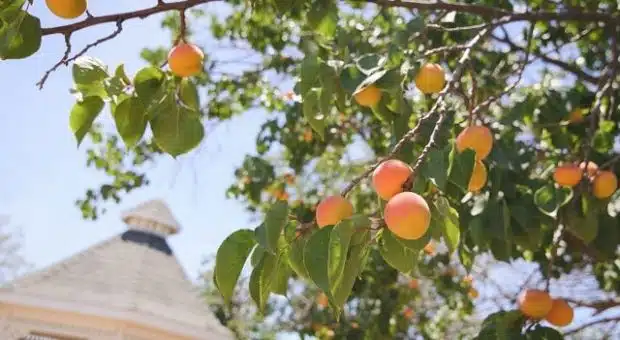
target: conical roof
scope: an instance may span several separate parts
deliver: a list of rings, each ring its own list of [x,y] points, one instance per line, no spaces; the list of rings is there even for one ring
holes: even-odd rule
[[[181,229],[163,201],[149,201],[123,214],[123,219],[131,229],[93,246],[61,262],[18,279],[0,290],[0,300],[14,303],[53,306],[70,311],[74,307],[79,307],[79,311],[98,316],[120,318],[198,339],[233,339],[231,333],[216,320],[201,297],[199,291],[189,280],[165,239],[165,234],[173,234]]]

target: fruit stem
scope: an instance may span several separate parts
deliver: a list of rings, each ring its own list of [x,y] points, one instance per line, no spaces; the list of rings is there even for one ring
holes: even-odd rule
[[[179,43],[180,42],[185,42],[186,33],[187,29],[185,10],[186,9],[180,9],[179,12],[180,18],[180,22],[179,35],[176,40],[175,45]]]

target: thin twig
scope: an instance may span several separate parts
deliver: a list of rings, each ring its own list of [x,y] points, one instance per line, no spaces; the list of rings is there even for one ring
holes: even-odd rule
[[[524,60],[523,61],[518,71],[517,75],[517,79],[511,84],[504,88],[500,94],[495,96],[491,96],[486,99],[472,110],[471,115],[476,116],[483,110],[487,108],[496,101],[516,88],[521,81],[525,70],[530,61],[530,57],[532,48],[532,44],[534,33],[534,29],[535,25],[531,24],[528,34]],[[508,36],[508,32],[505,32],[506,36]],[[503,25],[501,29],[504,29]]]
[[[64,35],[64,37],[66,48],[63,57],[51,68],[46,71],[44,75],[41,79],[37,84],[38,87],[39,85],[39,89],[41,89],[49,76],[53,72],[57,69],[62,65],[67,65],[67,61],[69,58],[71,51],[72,47],[70,39],[72,34],[68,33]]]
[[[93,42],[88,44],[80,51],[71,57],[69,59],[68,54],[70,53],[71,45],[69,39],[69,34],[65,35],[66,39],[65,40],[67,44],[67,49],[63,58],[50,69],[48,70],[42,78],[36,85],[41,89],[42,89],[46,81],[51,73],[55,70],[61,65],[68,65],[68,63],[75,60],[86,53],[90,49],[106,41],[110,40],[114,38],[121,33],[123,28],[121,20],[116,23],[116,29],[112,33]]]
[[[616,316],[614,317],[609,317],[592,321],[584,324],[571,330],[564,332],[563,336],[566,336],[574,334],[579,332],[589,327],[603,323],[616,322],[620,321],[620,316]]]
[[[532,51],[532,54],[550,64],[552,64],[564,70],[573,74],[578,78],[586,81],[592,84],[597,84],[599,81],[599,77],[587,73],[580,68],[574,65],[569,64],[561,60],[550,57],[544,53],[540,53]],[[512,41],[509,37],[505,37],[501,38],[496,35],[492,34],[491,37],[496,40],[509,46],[511,49],[516,50],[526,51],[528,47],[523,47],[518,45]]]

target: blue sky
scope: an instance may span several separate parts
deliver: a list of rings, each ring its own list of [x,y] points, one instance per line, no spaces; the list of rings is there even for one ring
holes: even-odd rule
[[[108,204],[108,213],[95,222],[84,221],[74,203],[89,187],[97,187],[105,178],[94,170],[86,168],[84,148],[78,149],[68,124],[69,112],[75,100],[68,90],[72,85],[70,69],[64,67],[52,74],[41,92],[35,85],[47,69],[57,62],[64,52],[63,36],[45,37],[41,50],[36,55],[24,60],[0,62],[0,90],[4,104],[0,112],[0,187],[0,214],[10,215],[12,225],[20,228],[23,235],[23,255],[36,268],[46,266],[125,230],[125,226],[120,219],[121,212],[149,199],[162,198],[167,202],[184,229],[180,233],[170,238],[170,243],[190,276],[195,277],[205,256],[214,253],[223,239],[233,230],[250,226],[249,217],[240,203],[225,198],[225,190],[232,181],[234,168],[240,164],[245,154],[254,150],[254,137],[265,116],[259,112],[251,112],[217,128],[196,151],[176,161],[166,157],[157,162],[149,172],[151,185],[125,197],[120,205]],[[169,34],[160,28],[161,16],[153,16],[143,20],[126,21],[122,34],[114,40],[91,50],[90,55],[98,57],[113,69],[118,63],[125,63],[127,72],[131,74],[146,64],[138,56],[142,47],[169,44]],[[133,0],[131,4],[106,1],[90,1],[89,7],[94,16],[152,6],[154,0]],[[74,51],[114,30],[114,24],[80,32],[72,38]],[[68,23],[50,15],[43,1],[37,1],[32,11],[46,27]],[[217,10],[219,5],[212,4],[206,9]],[[107,107],[101,115],[110,116]]]

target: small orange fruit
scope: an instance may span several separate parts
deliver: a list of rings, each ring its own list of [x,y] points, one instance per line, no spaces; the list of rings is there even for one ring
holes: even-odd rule
[[[413,240],[421,238],[429,228],[431,216],[429,207],[426,201],[419,195],[412,192],[402,192],[392,197],[387,203],[384,210],[384,217],[387,227],[396,235],[401,238],[406,239]]]
[[[403,314],[404,318],[409,319],[411,319],[414,315],[413,309],[409,307],[406,307],[403,312]]]
[[[330,225],[336,225],[341,221],[352,216],[353,214],[353,205],[343,197],[335,195],[326,198],[318,204],[316,211],[316,222],[320,228]]]
[[[550,296],[547,292],[539,290],[533,289],[529,289],[522,292],[518,297],[517,301],[520,309],[523,314],[533,319],[542,319],[548,314],[552,307],[553,302]]]
[[[579,108],[577,108],[570,112],[569,115],[568,119],[570,123],[579,123],[583,121],[584,120],[583,109]]]
[[[561,186],[572,187],[576,185],[582,180],[583,172],[581,168],[575,164],[569,163],[570,164],[565,164],[558,167],[555,170],[553,177],[556,183]]]
[[[587,173],[588,177],[594,177],[598,171],[598,165],[595,163],[591,161],[588,161],[587,166],[587,171],[586,168],[586,162],[581,162],[579,165],[580,169],[585,172]]]
[[[473,281],[473,277],[470,275],[468,275],[463,278],[463,283],[468,286],[470,286],[471,285]]]
[[[354,97],[357,103],[361,106],[368,107],[372,107],[378,104],[382,96],[382,93],[380,89],[374,85],[369,85],[369,86],[356,93]]]
[[[473,299],[477,298],[479,296],[479,292],[474,288],[472,286],[468,292],[468,296]]]
[[[318,297],[317,298],[316,302],[319,306],[324,307],[324,308],[328,306],[329,300],[328,302],[328,298],[325,293],[320,293]]]
[[[493,144],[493,136],[489,128],[482,126],[469,126],[459,133],[456,139],[456,146],[458,151],[462,152],[466,149],[470,149],[474,150],[476,159],[481,160],[486,158],[491,152]]]
[[[426,94],[437,93],[441,91],[444,87],[446,82],[445,79],[445,73],[441,66],[438,64],[429,63],[422,66],[415,78],[415,82],[416,86],[422,93]]]
[[[604,199],[609,197],[613,195],[616,190],[618,185],[618,181],[616,176],[613,172],[609,171],[602,171],[592,180],[592,191],[594,196],[600,199]]]
[[[372,184],[379,197],[386,200],[403,191],[402,186],[412,173],[412,169],[405,163],[396,159],[391,159],[381,163],[374,171],[372,177]]]
[[[564,299],[553,299],[552,306],[551,310],[548,313],[545,318],[548,322],[555,326],[562,327],[569,325],[573,321],[574,313],[572,308]]]
[[[202,70],[203,66],[204,54],[200,48],[195,45],[182,42],[181,43],[172,48],[168,55],[168,63],[172,73],[180,77],[190,77],[199,74]]]
[[[68,19],[73,19],[78,17],[85,13],[87,6],[87,0],[46,0],[46,4],[49,10],[55,15],[61,18]]]
[[[430,240],[424,247],[423,249],[426,253],[430,255],[434,255],[435,253],[435,245],[433,241],[434,240]]]
[[[411,279],[408,284],[409,288],[414,289],[418,289],[419,287],[419,283],[417,279]]]
[[[474,163],[474,167],[468,185],[468,191],[475,193],[480,191],[485,185],[487,180],[487,171],[486,167],[482,161],[478,160]]]

